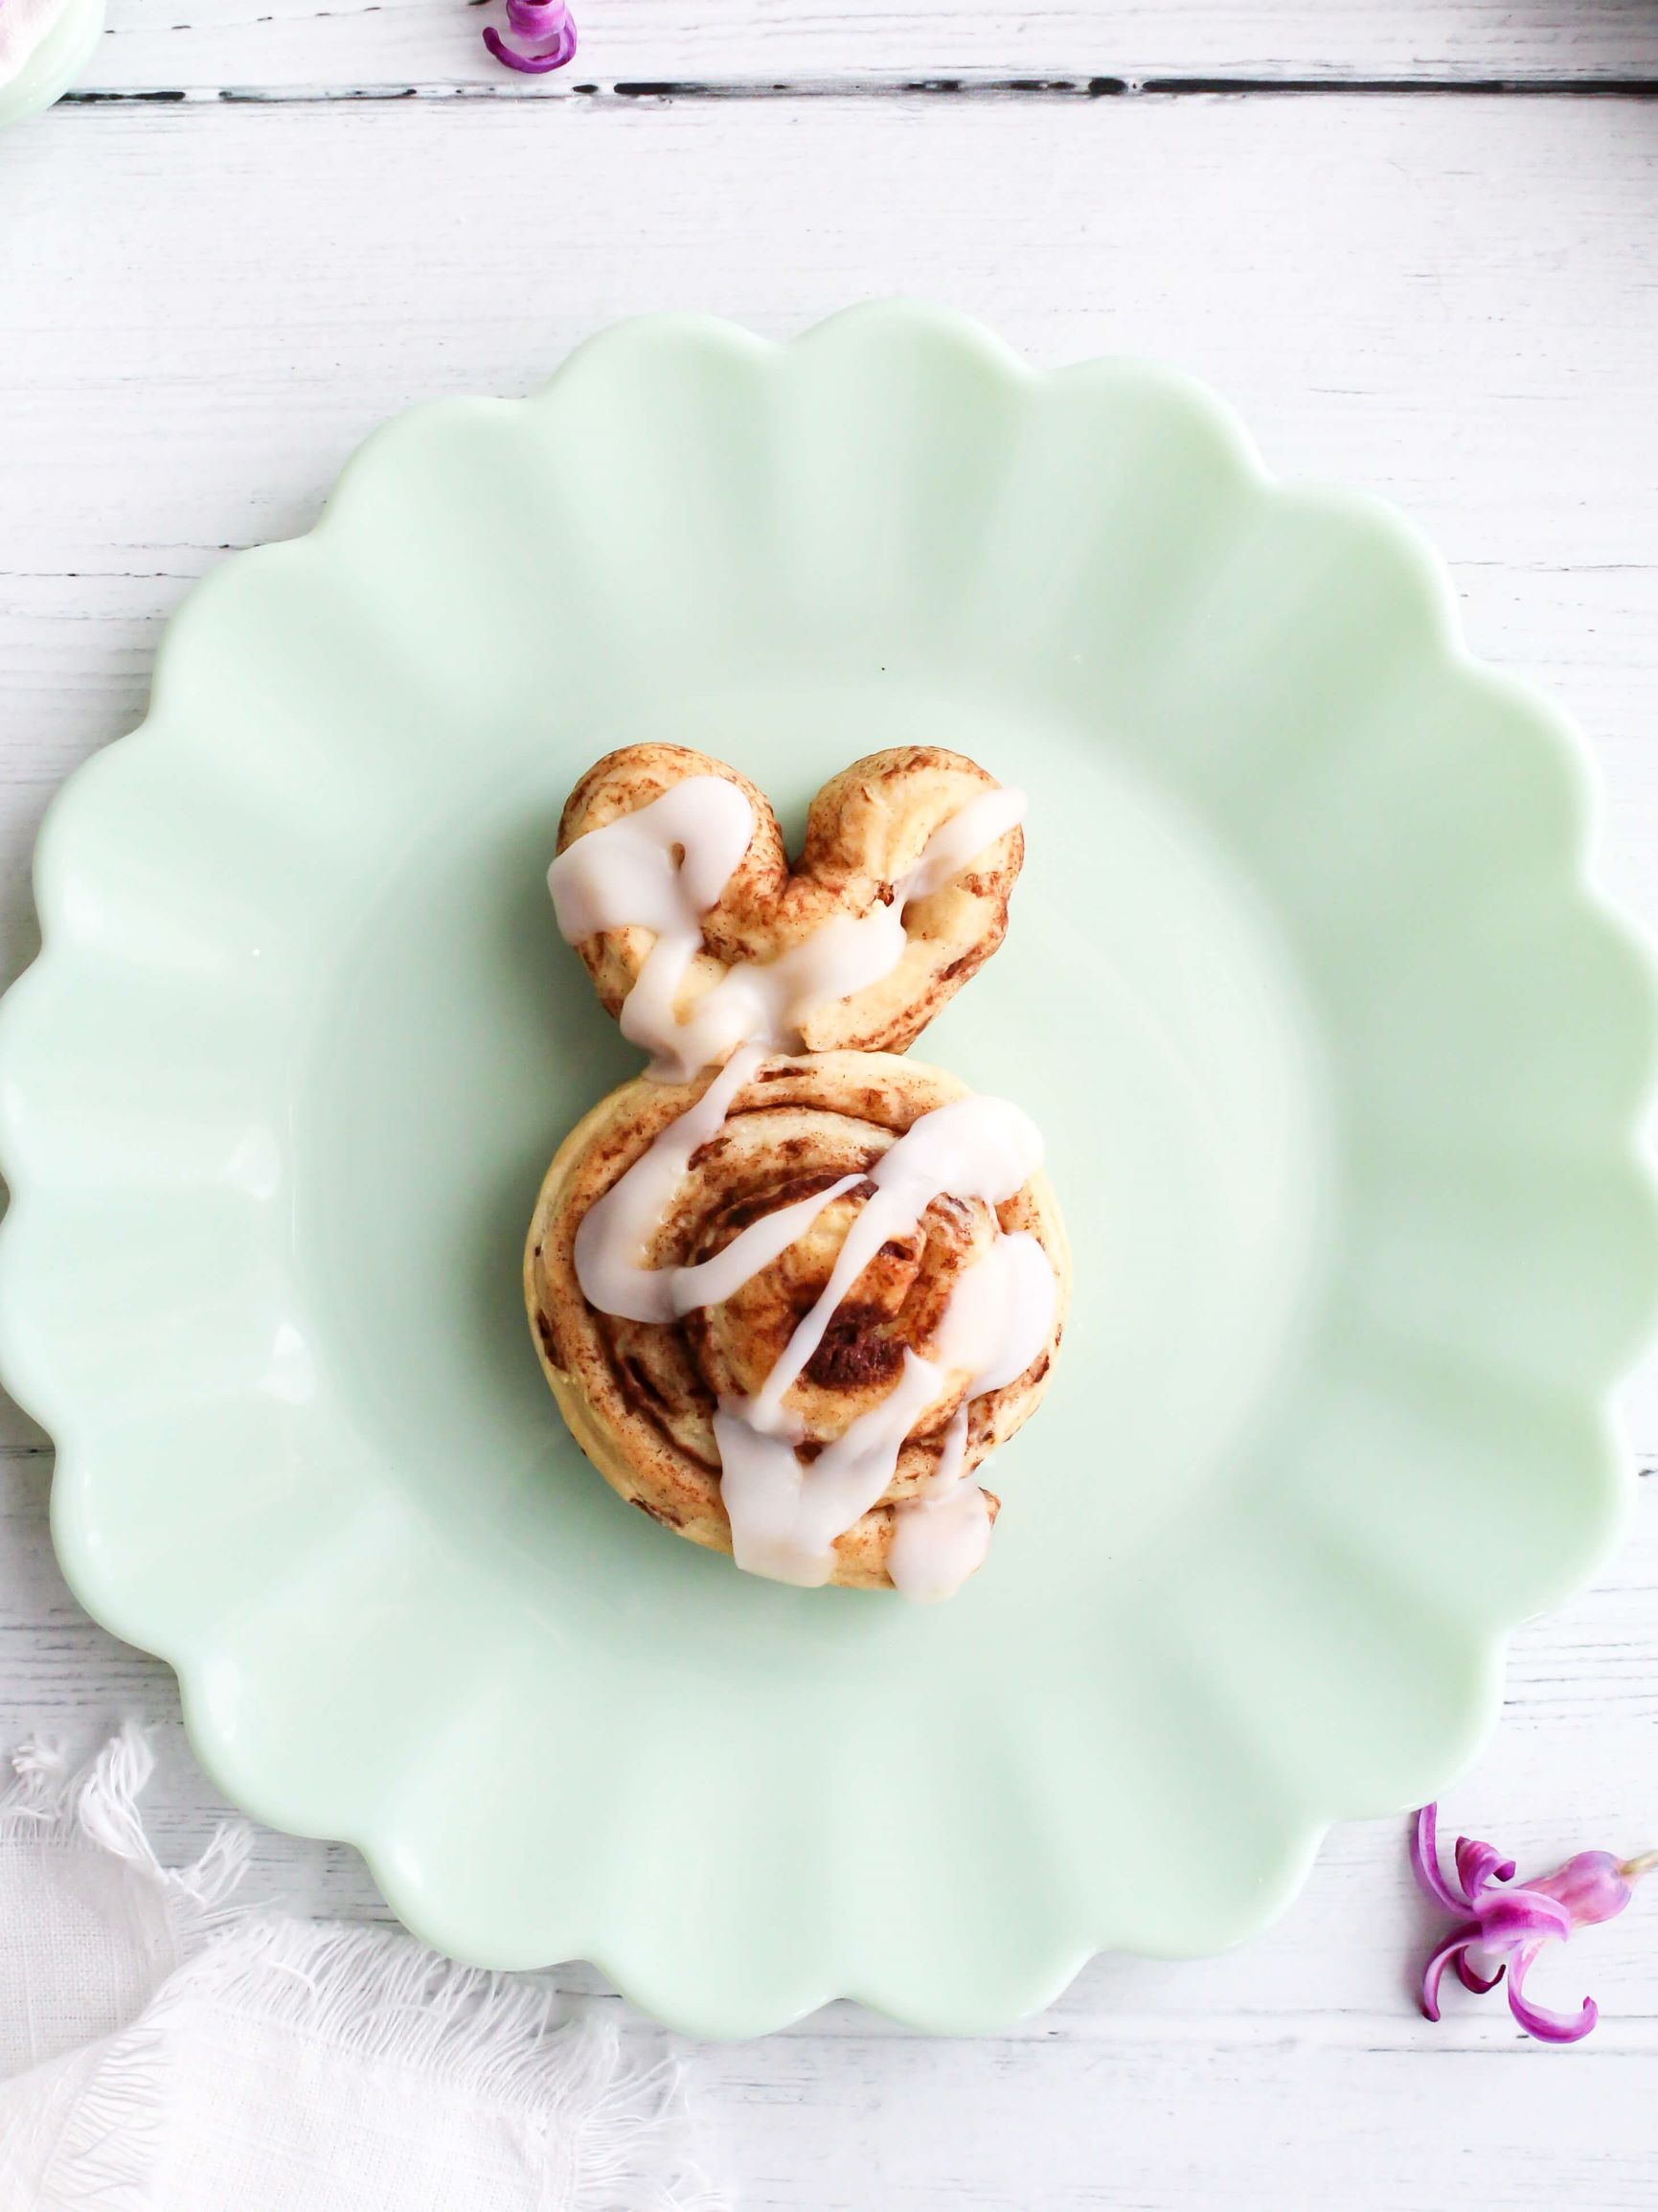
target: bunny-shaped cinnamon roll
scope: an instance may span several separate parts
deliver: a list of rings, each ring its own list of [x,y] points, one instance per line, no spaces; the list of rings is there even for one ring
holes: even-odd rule
[[[898,1055],[1001,942],[1022,854],[1022,801],[960,754],[918,746],[869,756],[827,784],[812,803],[801,860],[791,871],[771,807],[736,770],[691,750],[653,743],[613,752],[580,780],[565,809],[550,879],[559,922],[627,1036],[652,1055],[651,1069],[598,1105],[559,1149],[542,1187],[526,1251],[526,1297],[543,1368],[578,1443],[616,1490],[668,1528],[778,1580],[898,1588],[917,1599],[948,1595],[982,1561],[998,1503],[971,1479],[980,1461],[1026,1420],[1042,1393],[1062,1328],[1068,1260],[1035,1130],[1021,1112]]]

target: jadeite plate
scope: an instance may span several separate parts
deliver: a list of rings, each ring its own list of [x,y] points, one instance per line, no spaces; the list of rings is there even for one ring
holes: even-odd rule
[[[585,1955],[655,2015],[702,2033],[759,2032],[844,1993],[931,2029],[976,2030],[1040,2007],[1096,1949],[1200,1954],[1256,1931],[1292,1894],[1328,1822],[1424,1799],[1470,1759],[1497,1707],[1504,1632],[1581,1584],[1617,1531],[1624,1485],[1605,1402],[1654,1315],[1658,1241],[1635,1135],[1654,1054],[1654,998],[1643,955],[1587,884],[1585,762],[1557,715],[1462,654],[1442,572],[1392,514],[1348,496],[1275,489],[1216,402],[1173,375],[1115,362],[1034,375],[971,325],[907,307],[852,312],[782,349],[710,321],[643,321],[586,345],[535,399],[438,403],[372,439],[309,536],[233,559],[193,595],[162,650],[148,721],[76,774],[42,833],[36,879],[47,946],[0,1016],[4,1159],[14,1192],[0,1286],[5,1375],[59,1444],[54,1527],[66,1574],[95,1616],[177,1668],[193,1745],[227,1793],[274,1826],[354,1841],[408,1926],[461,1958],[514,1968]],[[605,749],[649,738],[711,749],[760,781],[797,828],[812,788],[859,753],[912,741],[961,747],[1030,792],[1029,855],[1006,946],[923,1038],[923,1054],[1037,1115],[1077,1251],[1076,1314],[1048,1401],[995,1471],[1005,1508],[986,1571],[946,1608],[751,1581],[628,1512],[577,1455],[539,1376],[519,1303],[519,1243],[545,1162],[577,1115],[636,1064],[556,930],[542,878],[568,787]]]
[[[17,76],[0,83],[0,127],[25,119],[49,107],[68,90],[91,57],[104,30],[106,0],[69,0]]]

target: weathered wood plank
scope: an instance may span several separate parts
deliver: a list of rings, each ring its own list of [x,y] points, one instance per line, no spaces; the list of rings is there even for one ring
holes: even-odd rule
[[[459,0],[348,0],[344,6],[310,0],[113,0],[110,33],[85,81],[104,88],[230,87],[300,90],[489,84],[506,97],[547,97],[577,83],[679,81],[751,86],[856,79],[872,83],[947,79],[1121,84],[1191,78],[1279,81],[1381,80],[1434,83],[1600,83],[1658,74],[1658,18],[1643,0],[1555,0],[1528,7],[1493,7],[1485,0],[1372,0],[1334,6],[1305,0],[1262,8],[1256,0],[1147,0],[1103,9],[1087,0],[1052,0],[1021,9],[964,8],[958,0],[852,0],[838,7],[746,0],[697,11],[666,0],[577,0],[582,43],[576,64],[550,80],[514,80],[488,58],[477,34],[486,14]]]
[[[921,287],[983,314],[1041,361],[1121,348],[1179,360],[1231,395],[1283,471],[1364,484],[1404,503],[1451,558],[1476,649],[1554,689],[1589,730],[1608,787],[1606,870],[1624,897],[1658,915],[1658,424],[1649,399],[1658,308],[1649,266],[1658,147],[1646,103],[1326,98],[1311,101],[762,104],[597,105],[66,108],[0,146],[0,980],[32,949],[23,859],[43,803],[69,766],[138,718],[159,624],[223,549],[305,528],[348,451],[386,413],[435,392],[525,390],[591,327],[646,307],[712,307],[782,335],[852,297]],[[841,2007],[766,2044],[693,2054],[693,2086],[751,2207],[1023,2212],[1033,2203],[1186,2212],[1426,2203],[1627,2212],[1650,2200],[1655,2121],[1642,2087],[1658,2037],[1658,1913],[1647,1906],[1576,1946],[1549,1981],[1564,2002],[1593,1988],[1607,2018],[1579,2053],[1522,2047],[1495,1999],[1431,2031],[1411,2014],[1404,1970],[1424,1937],[1391,1821],[1342,1830],[1282,1927],[1237,1957],[1182,1968],[1101,1960],[1047,2017],[1009,2038],[934,2045]],[[1516,1639],[1505,1728],[1449,1813],[1536,1864],[1579,1844],[1655,1841],[1650,1746],[1658,1680],[1658,1484],[1646,1483],[1630,1544],[1592,1594]],[[92,1738],[127,1711],[161,1723],[153,1823],[170,1857],[198,1846],[220,1809],[182,1745],[170,1676],[81,1618],[49,1554],[44,1440],[11,1410],[0,1418],[0,1741],[47,1725]],[[375,1911],[373,1889],[352,1853],[264,1836],[254,1878],[299,1910]],[[1636,1436],[1658,1450],[1658,1387],[1635,1397]],[[1516,36],[1568,13],[1532,9]]]

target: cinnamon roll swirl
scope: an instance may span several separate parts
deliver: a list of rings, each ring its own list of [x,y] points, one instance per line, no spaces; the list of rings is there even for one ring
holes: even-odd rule
[[[751,1046],[718,1073],[680,1085],[641,1077],[599,1103],[558,1150],[534,1208],[526,1252],[525,1292],[541,1363],[570,1427],[589,1459],[617,1492],[673,1533],[780,1579],[945,1595],[980,1560],[998,1503],[971,1480],[978,1464],[1025,1422],[1041,1397],[1062,1329],[1069,1268],[1061,1226],[1025,1119],[936,1069],[885,1054],[839,1052],[766,1057]]]

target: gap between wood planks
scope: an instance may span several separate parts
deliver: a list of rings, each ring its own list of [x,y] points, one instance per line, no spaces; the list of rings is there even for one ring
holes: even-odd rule
[[[941,101],[995,103],[1200,98],[1506,97],[1552,100],[1651,99],[1658,96],[1658,77],[1582,79],[1453,79],[1215,76],[1128,78],[1109,76],[1006,77],[974,73],[965,75],[843,77],[775,81],[758,79],[580,81],[537,86],[533,93],[513,82],[445,82],[320,87],[164,87],[124,90],[70,90],[63,102],[72,105],[188,103],[325,104],[338,102],[477,101],[548,99],[601,103]]]

